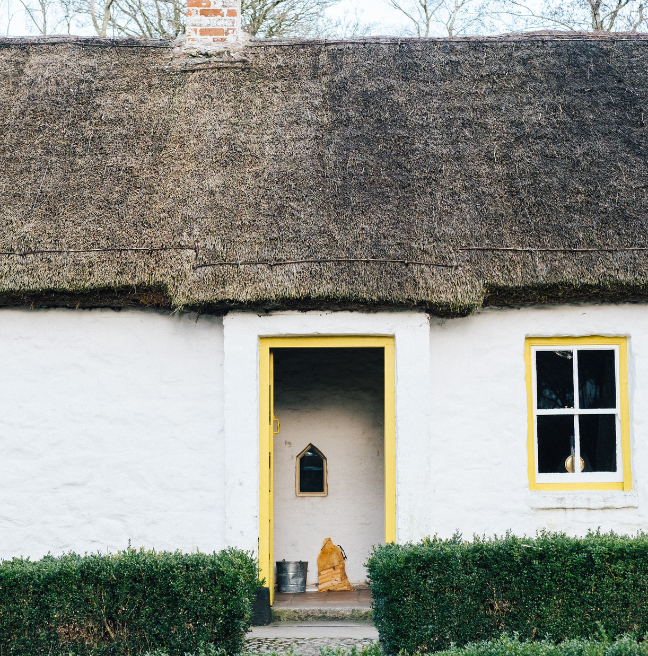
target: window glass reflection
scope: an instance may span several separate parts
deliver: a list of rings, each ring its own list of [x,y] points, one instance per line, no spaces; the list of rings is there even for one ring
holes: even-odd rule
[[[615,415],[608,414],[604,415],[579,415],[580,451],[585,465],[584,472],[613,472],[617,470],[616,455],[616,420]]]
[[[308,451],[301,456],[300,461],[300,475],[299,480],[300,486],[300,492],[313,493],[324,493],[324,463],[323,459],[312,446]]]
[[[574,404],[573,359],[573,351],[568,350],[564,351],[536,351],[536,359],[537,377],[536,381],[537,393],[537,409],[548,409],[572,408]]]
[[[616,407],[615,365],[615,350],[578,350],[578,360],[579,404],[582,409],[612,408]]]
[[[537,420],[538,468],[538,473],[568,473],[565,467],[565,460],[571,455],[574,448],[574,415],[539,415]]]

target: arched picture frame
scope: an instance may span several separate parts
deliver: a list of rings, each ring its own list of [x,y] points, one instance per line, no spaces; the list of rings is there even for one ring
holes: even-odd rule
[[[323,453],[315,446],[311,442],[296,458],[296,496],[327,496],[328,492],[327,477],[327,460]]]

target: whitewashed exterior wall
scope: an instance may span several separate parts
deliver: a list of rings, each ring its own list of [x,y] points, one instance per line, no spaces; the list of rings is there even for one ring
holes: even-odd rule
[[[619,305],[549,306],[520,309],[487,309],[463,319],[431,320],[430,345],[431,375],[430,437],[433,456],[425,502],[429,533],[448,537],[457,529],[468,539],[474,534],[500,535],[509,529],[517,534],[532,534],[543,528],[581,535],[589,529],[629,533],[648,528],[648,351],[648,304],[623,304]],[[527,459],[527,418],[524,349],[525,336],[579,336],[583,335],[628,336],[629,385],[633,492],[587,492],[553,493],[528,490]]]
[[[233,313],[222,319],[148,311],[0,309],[0,558],[75,551],[117,550],[131,544],[162,549],[218,549],[228,544],[256,551],[258,531],[258,339],[260,335],[347,334],[396,335],[397,457],[397,531],[399,541],[416,540],[425,535],[450,536],[456,529],[465,534],[533,533],[541,527],[579,535],[596,528],[630,533],[648,526],[648,304],[485,309],[463,319],[439,320],[417,312],[372,313]],[[525,336],[591,335],[628,335],[633,492],[529,493],[527,477],[525,372],[523,354]]]
[[[129,538],[135,547],[210,551],[224,547],[222,395],[223,333],[221,319],[145,311],[0,309],[0,558],[22,555],[37,558],[49,552],[56,555],[68,550],[114,552],[127,546]]]

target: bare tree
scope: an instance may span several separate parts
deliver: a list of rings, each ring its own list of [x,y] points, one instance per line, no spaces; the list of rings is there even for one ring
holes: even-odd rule
[[[486,8],[486,4],[480,0],[384,0],[387,5],[398,11],[409,20],[412,33],[419,37],[426,37],[431,36],[439,30],[451,37],[463,34],[482,32],[491,13]]]
[[[89,21],[97,36],[104,38],[108,35],[108,31],[111,21],[111,15],[114,10],[113,8],[114,0],[78,0],[75,8],[80,20],[85,19]]]
[[[76,0],[58,0],[60,17],[59,24],[65,25],[65,30],[67,34],[73,34],[73,28],[78,21],[78,17],[77,4]]]
[[[51,0],[60,3],[66,23],[74,22],[94,30],[96,35],[103,38],[110,36],[122,36],[173,39],[184,33],[185,25],[186,0]]]
[[[11,24],[18,11],[11,0],[0,0],[0,26],[2,26],[1,30],[8,36],[11,32]]]
[[[636,32],[646,24],[645,8],[642,0],[545,0],[539,8],[524,0],[504,0],[502,18],[508,16],[510,28],[516,29],[561,29],[579,31],[601,31],[605,32],[622,31]]]
[[[22,6],[29,25],[40,35],[46,36],[56,29],[60,23],[60,17],[59,4],[58,0],[19,0]]]
[[[431,28],[434,14],[438,11],[443,3],[443,0],[436,2],[432,0],[385,0],[388,5],[405,15],[412,23],[418,37],[426,37],[430,35]]]
[[[174,39],[185,32],[185,0],[114,0],[116,11],[111,14],[111,23],[115,31],[120,35],[140,37]]]
[[[326,10],[340,2],[340,0],[242,0],[242,24],[245,31],[252,36],[267,38],[300,36],[305,37],[311,37],[319,35],[321,26],[326,20]]]
[[[17,0],[24,5],[24,11],[36,30],[42,34],[50,33],[53,25],[64,25],[69,34],[74,26],[93,30],[98,37],[123,36],[174,39],[185,32],[186,0]],[[357,11],[353,18],[346,14],[335,19],[326,15],[326,10],[338,4],[341,0],[242,0],[242,17],[243,29],[252,35],[267,38],[300,36],[304,37],[335,36],[364,33],[371,30],[371,25],[362,22]]]
[[[366,21],[362,12],[356,3],[353,7],[348,7],[342,12],[333,16],[327,16],[320,22],[317,28],[317,36],[320,38],[337,39],[341,39],[365,36],[378,33],[381,28],[380,24],[374,21]]]

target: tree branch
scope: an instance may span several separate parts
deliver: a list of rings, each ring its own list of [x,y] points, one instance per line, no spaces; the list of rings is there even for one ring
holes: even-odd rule
[[[632,33],[636,33],[638,28],[645,20],[643,12],[644,7],[643,4],[640,4],[638,10],[638,18],[637,22],[632,25],[631,31]]]

